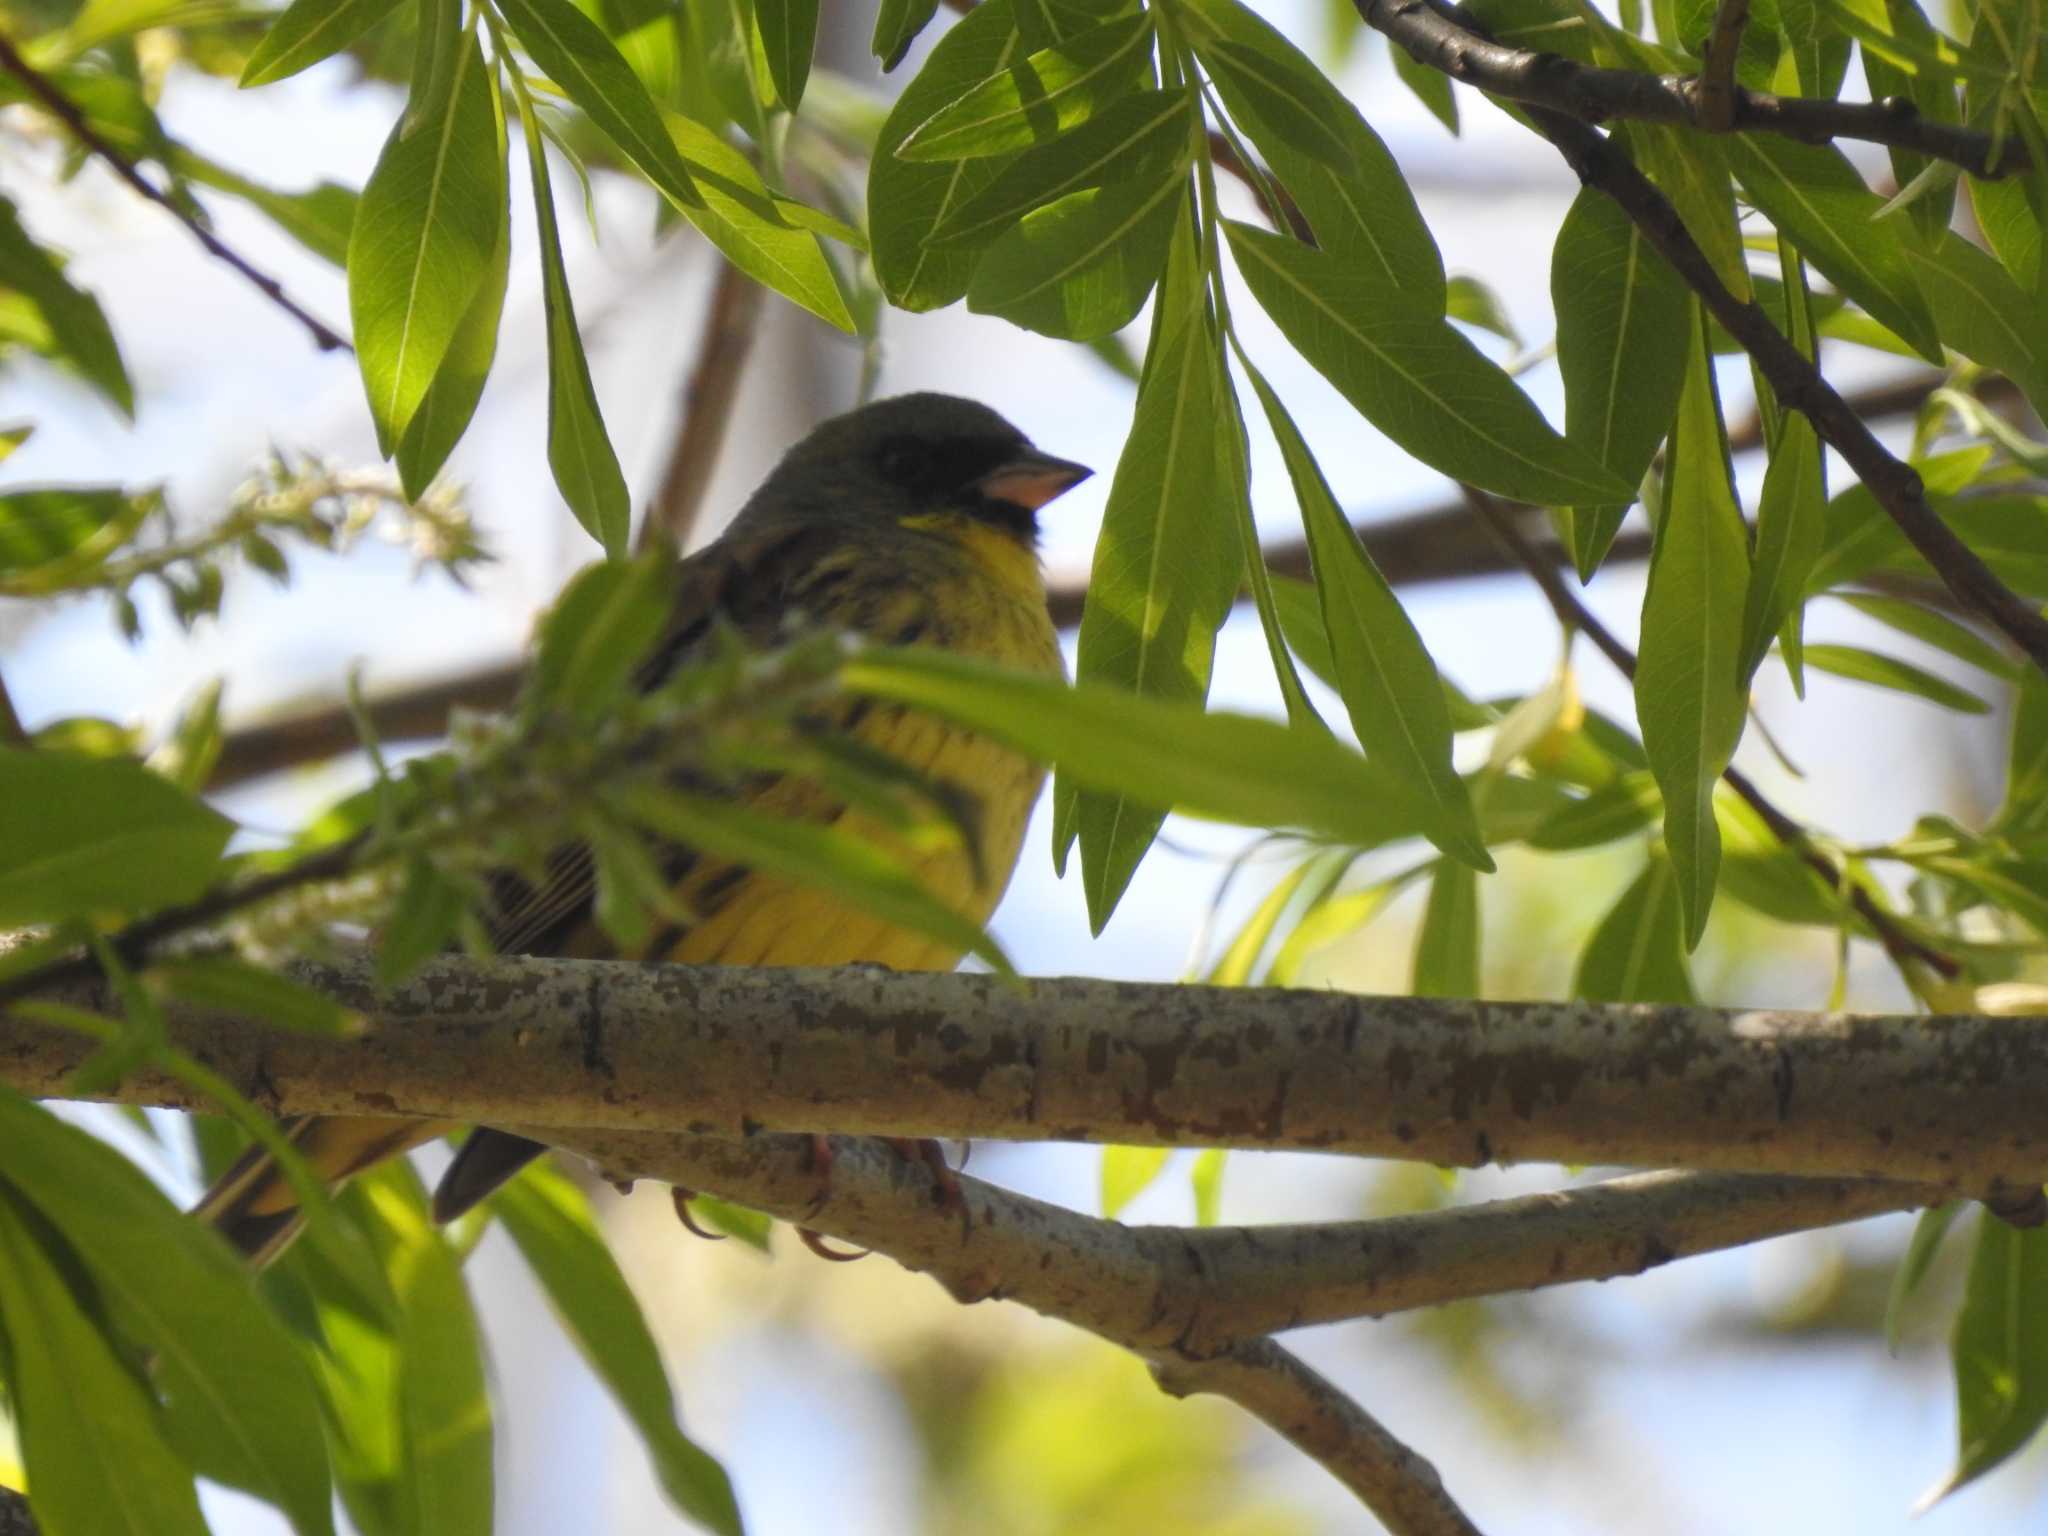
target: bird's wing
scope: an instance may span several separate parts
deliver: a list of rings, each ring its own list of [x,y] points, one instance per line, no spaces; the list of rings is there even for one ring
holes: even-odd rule
[[[706,657],[714,627],[722,621],[753,647],[774,644],[791,615],[824,613],[862,629],[901,629],[879,610],[898,607],[847,589],[873,581],[891,597],[902,597],[900,573],[892,563],[862,560],[863,551],[836,527],[813,525],[732,532],[679,563],[671,623],[640,669],[637,681],[642,689],[655,689],[681,668]],[[509,870],[488,876],[487,926],[494,948],[501,954],[586,953],[597,875],[589,846],[577,841],[553,850],[537,883]],[[673,848],[662,859],[671,888],[688,877],[695,855]]]

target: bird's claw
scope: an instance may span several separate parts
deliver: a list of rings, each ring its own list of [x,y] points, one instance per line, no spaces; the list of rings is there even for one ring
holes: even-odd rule
[[[713,1232],[700,1225],[689,1208],[689,1202],[694,1199],[697,1192],[677,1185],[672,1190],[672,1198],[676,1215],[686,1230],[696,1237],[708,1241],[723,1241],[728,1234]]]

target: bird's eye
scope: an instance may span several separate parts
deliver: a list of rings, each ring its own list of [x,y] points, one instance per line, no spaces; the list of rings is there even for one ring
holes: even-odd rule
[[[929,457],[921,447],[913,442],[897,439],[883,445],[878,456],[878,466],[883,476],[892,483],[906,486],[922,480],[929,467]]]

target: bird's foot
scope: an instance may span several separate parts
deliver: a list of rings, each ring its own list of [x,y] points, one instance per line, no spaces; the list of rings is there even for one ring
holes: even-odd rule
[[[696,1192],[681,1186],[675,1186],[672,1190],[672,1198],[676,1215],[686,1230],[696,1237],[709,1241],[724,1241],[727,1234],[710,1231],[698,1223],[689,1207],[689,1202],[695,1198]]]

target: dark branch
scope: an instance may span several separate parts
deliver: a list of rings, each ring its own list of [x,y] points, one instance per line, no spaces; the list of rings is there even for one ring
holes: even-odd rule
[[[678,428],[663,477],[640,530],[639,545],[642,551],[663,535],[678,548],[687,547],[730,423],[738,387],[757,329],[766,290],[721,256],[701,331],[697,353],[686,379]]]
[[[180,221],[210,254],[233,268],[307,330],[321,351],[352,351],[349,342],[290,298],[276,279],[267,276],[213,235],[207,228],[142,175],[135,164],[94,129],[81,109],[50,80],[23,57],[4,28],[0,30],[0,65],[19,79],[28,91],[64,124],[85,148],[98,157],[142,196],[164,208]]]
[[[1582,604],[1557,567],[1521,535],[1508,511],[1478,488],[1466,487],[1468,499],[1543,592],[1561,624],[1584,634],[1629,681],[1634,682],[1638,658]],[[1779,842],[1796,853],[1832,891],[1844,889],[1844,870],[1812,840],[1805,828],[1779,809],[1747,776],[1731,766],[1721,774],[1731,789],[1751,807]],[[1956,959],[1925,944],[1901,928],[1896,916],[1882,907],[1862,885],[1847,881],[1848,899],[1895,961],[1918,960],[1951,980],[1962,970]]]
[[[1620,149],[1576,117],[1529,102],[1528,118],[1560,151],[1584,184],[1613,198],[1752,359],[1781,404],[1808,417],[1821,440],[1836,450],[1957,599],[2008,637],[2048,676],[2048,620],[2002,583],[1990,569],[1931,509],[1918,473],[1888,452],[1844,399],[1755,303],[1738,300],[1726,286],[1669,201]],[[1461,79],[1474,76],[1473,60],[1496,47],[1430,0],[1354,0],[1363,19],[1423,62]]]
[[[1711,132],[1728,132],[1735,126],[1737,96],[1736,69],[1743,37],[1749,20],[1749,0],[1719,0],[1711,31],[1708,38],[1696,90],[1701,126]]]

